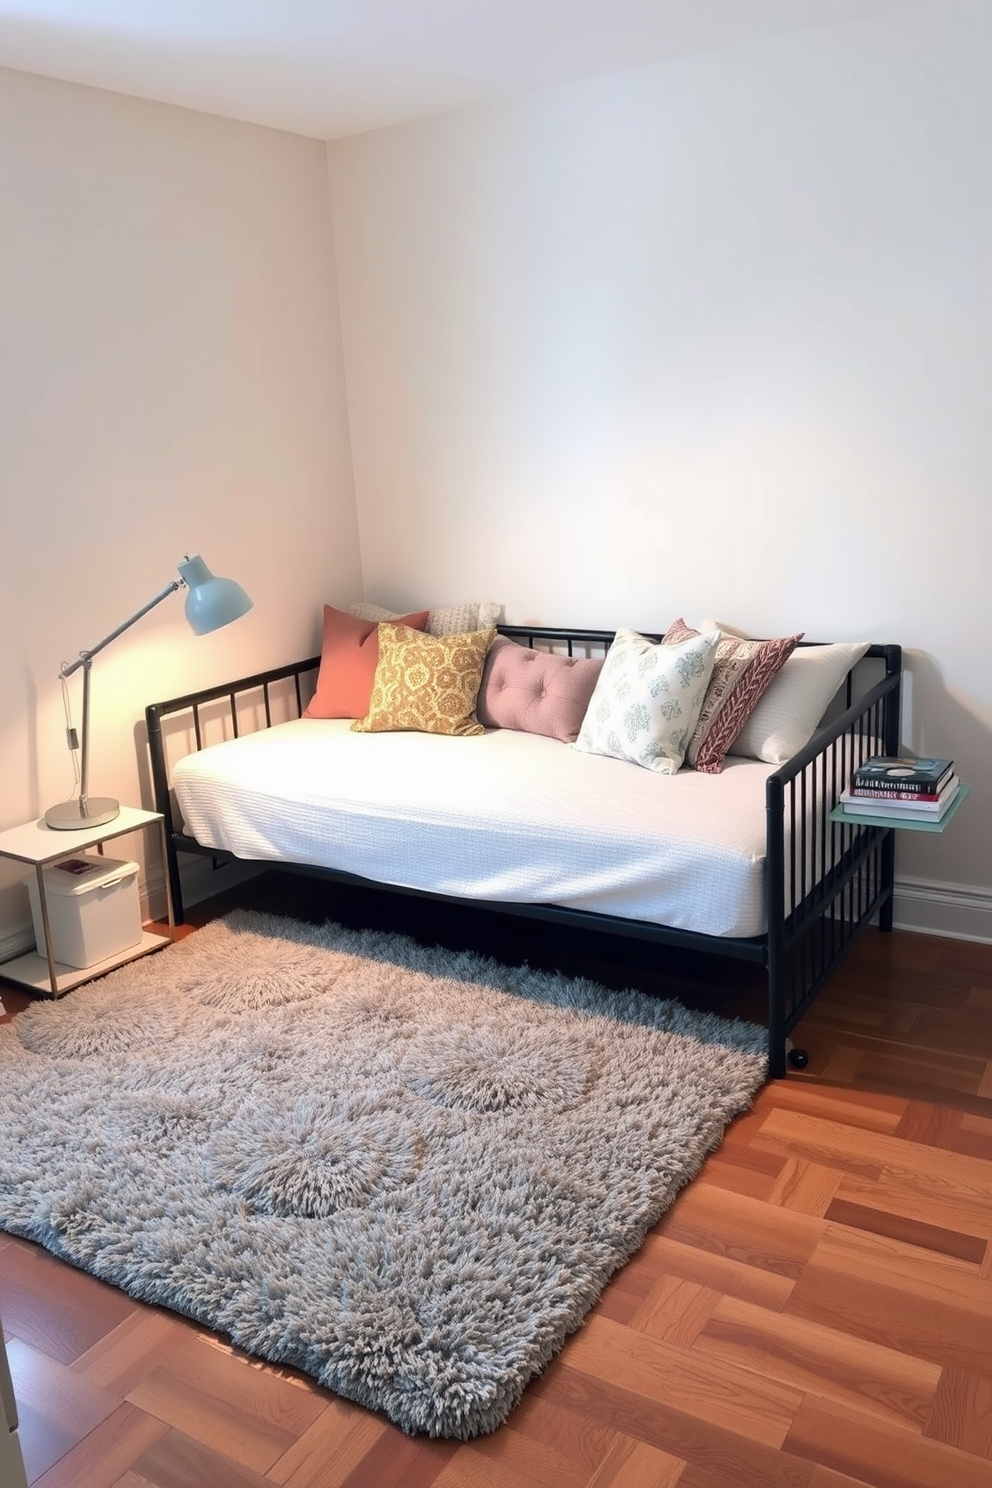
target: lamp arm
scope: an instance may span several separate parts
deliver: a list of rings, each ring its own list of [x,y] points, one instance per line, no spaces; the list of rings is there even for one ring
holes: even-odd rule
[[[170,595],[185,586],[182,578],[173,581],[160,592],[91,648],[81,651],[76,659],[61,666],[58,676],[64,680],[71,676],[81,667],[85,666],[102,650],[156,606]]]
[[[81,744],[70,726],[66,731],[70,750],[80,749],[79,799],[59,803],[45,811],[44,826],[60,830],[77,830],[83,825],[101,826],[119,816],[120,806],[116,798],[88,796],[90,725],[90,687],[92,663],[95,656],[166,598],[183,588],[189,590],[185,610],[186,620],[195,635],[208,634],[240,617],[253,607],[251,600],[236,581],[214,576],[200,556],[185,556],[178,566],[179,576],[92,647],[81,651],[75,660],[62,663],[58,676],[63,683],[81,668],[83,672]]]

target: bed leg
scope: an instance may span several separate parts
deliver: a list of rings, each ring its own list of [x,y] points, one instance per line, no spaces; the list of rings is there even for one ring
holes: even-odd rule
[[[894,919],[895,840],[895,831],[889,830],[881,846],[881,877],[883,889],[888,892],[879,912],[879,929],[884,932],[892,932]]]
[[[767,922],[765,972],[766,980],[769,1077],[775,1080],[786,1076],[785,945],[784,905],[785,900],[784,791],[781,779],[774,775],[766,781],[766,820],[767,862],[765,892],[765,903]]]
[[[181,877],[179,869],[178,854],[173,841],[170,836],[166,842],[166,862],[165,866],[168,876],[175,920],[176,925],[185,924],[185,917]]]
[[[782,1079],[786,1074],[786,1055],[787,1043],[785,1027],[782,977],[775,964],[777,958],[773,958],[773,962],[767,969],[767,992],[768,996],[767,1015],[769,1076],[773,1079]]]

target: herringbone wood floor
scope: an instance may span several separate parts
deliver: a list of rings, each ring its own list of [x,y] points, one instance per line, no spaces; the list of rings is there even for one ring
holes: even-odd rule
[[[0,1296],[30,1481],[42,1488],[567,1488],[843,1488],[992,1488],[992,946],[870,931],[798,1031],[812,1055],[807,1072],[766,1087],[542,1377],[531,1385],[504,1429],[465,1445],[408,1438],[376,1416],[333,1397],[306,1378],[248,1359],[194,1323],[141,1304],[19,1240],[0,1234]],[[600,946],[584,945],[545,954],[590,974],[610,974]],[[307,912],[300,888],[254,886],[255,903],[274,893],[276,909]],[[707,994],[734,1008],[750,1004],[738,970]],[[664,987],[643,965],[616,971],[617,980]],[[493,931],[504,955],[518,948],[503,922]],[[7,1009],[23,1006],[21,995],[4,988]],[[201,906],[199,922],[230,905]],[[681,992],[687,969],[679,965],[673,986]]]

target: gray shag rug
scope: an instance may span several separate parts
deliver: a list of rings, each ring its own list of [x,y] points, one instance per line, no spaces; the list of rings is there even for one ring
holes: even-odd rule
[[[239,911],[60,1000],[35,1004],[0,1029],[0,1226],[145,1301],[166,1306],[230,1337],[245,1351],[305,1370],[334,1392],[384,1413],[405,1431],[466,1440],[502,1425],[528,1383],[551,1359],[752,1097],[766,1076],[765,1030],[585,981],[417,945],[406,938]]]

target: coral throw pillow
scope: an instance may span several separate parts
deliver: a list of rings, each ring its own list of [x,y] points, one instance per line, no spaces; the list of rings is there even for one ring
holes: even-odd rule
[[[779,639],[758,641],[716,632],[721,635],[712,674],[698,719],[688,744],[685,762],[702,773],[721,773],[727,753],[802,637],[802,633]],[[665,645],[680,644],[700,634],[679,618],[666,631],[663,641]]]
[[[360,619],[325,604],[323,611],[323,633],[321,657],[315,693],[302,715],[307,718],[362,718],[368,710],[379,653],[377,622]],[[403,617],[402,623],[416,631],[424,630],[430,611],[424,610]]]
[[[400,624],[382,622],[379,627],[379,657],[367,714],[352,724],[353,732],[419,731],[436,734],[465,736],[484,733],[475,711],[486,655],[496,635],[495,627],[443,637],[422,634]]]

